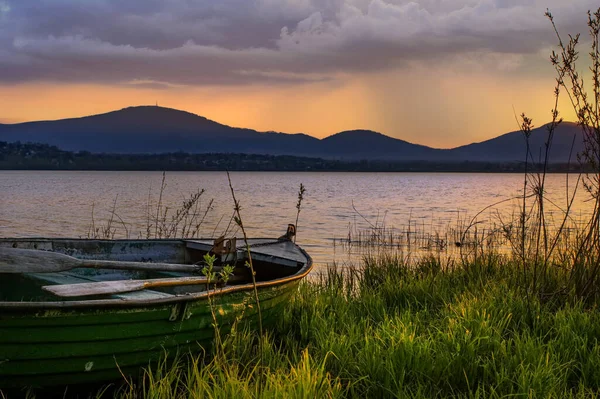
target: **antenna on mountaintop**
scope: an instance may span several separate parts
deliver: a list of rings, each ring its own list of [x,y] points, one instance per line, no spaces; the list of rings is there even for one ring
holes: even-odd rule
[[[156,101],[156,107],[158,107],[158,101]]]

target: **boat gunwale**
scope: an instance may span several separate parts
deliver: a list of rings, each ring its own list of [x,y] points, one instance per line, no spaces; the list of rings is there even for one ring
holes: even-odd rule
[[[228,286],[212,290],[173,296],[166,298],[139,300],[134,299],[130,300],[120,298],[73,301],[53,301],[33,302],[0,301],[0,311],[37,311],[51,309],[78,309],[117,308],[139,308],[151,306],[169,305],[175,303],[198,301],[237,292],[250,291],[255,288],[260,289],[283,285],[300,280],[308,275],[314,266],[311,256],[301,247],[293,243],[307,259],[305,265],[292,275],[271,280],[245,284]],[[23,240],[31,241],[42,240],[51,242],[57,240],[82,241],[136,242],[144,241],[165,242],[184,242],[188,239],[161,239],[141,240],[129,239],[99,240],[60,238],[55,239],[28,237],[20,238],[0,238],[0,242]],[[210,240],[199,238],[193,240]],[[259,240],[268,238],[255,238]]]

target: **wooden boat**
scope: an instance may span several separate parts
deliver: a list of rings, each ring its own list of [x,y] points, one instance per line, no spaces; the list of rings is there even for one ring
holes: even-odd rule
[[[258,319],[253,282],[244,264],[247,259],[246,246],[234,238],[216,250],[213,240],[192,239],[134,240],[34,239],[6,239],[0,239],[0,388],[75,384],[105,381],[122,378],[122,374],[136,376],[141,368],[158,359],[166,353],[209,350],[215,333],[208,298],[210,297],[220,329],[228,330],[237,318],[250,327],[256,327]],[[307,253],[288,239],[250,239],[249,243],[264,326],[275,321],[300,281],[312,269],[312,260]],[[224,285],[196,281],[204,278],[198,265],[210,251],[216,252],[216,265],[233,264],[237,265],[233,280]],[[48,266],[53,262],[39,261],[40,269],[13,270],[24,253],[33,257],[53,256],[76,260],[82,264],[66,266],[59,271]],[[79,288],[92,286],[92,292],[102,284],[115,288],[132,281],[154,282],[170,280],[166,286],[151,289],[138,287],[131,291],[117,291],[89,296]],[[73,290],[80,296],[61,296]],[[97,261],[96,267],[86,267]]]

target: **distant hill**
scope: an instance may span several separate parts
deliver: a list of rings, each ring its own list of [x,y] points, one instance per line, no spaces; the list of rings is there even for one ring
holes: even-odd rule
[[[513,132],[482,142],[451,149],[437,149],[412,143],[367,130],[356,130],[341,132],[320,140],[305,134],[289,134],[273,132],[260,132],[250,129],[231,127],[188,112],[156,106],[138,106],[98,115],[51,121],[43,121],[14,124],[0,124],[0,141],[42,143],[52,145],[67,151],[89,151],[94,153],[121,154],[143,154],[184,152],[189,153],[236,153],[303,156],[352,161],[358,160],[423,161],[448,161],[519,162],[524,159],[524,138],[520,132]],[[551,162],[563,162],[567,161],[573,135],[577,136],[576,151],[582,148],[581,136],[576,125],[565,122],[557,131],[552,150]],[[545,128],[538,128],[532,134],[532,152],[536,154],[545,147]]]
[[[384,160],[435,160],[440,159],[443,155],[443,151],[397,139],[369,130],[353,130],[351,131],[344,131],[322,139],[319,144],[320,152],[314,155],[322,157],[334,157],[351,160],[361,159]]]
[[[274,133],[262,133],[249,129],[235,128],[221,124],[191,113],[168,108],[152,106],[139,106],[87,117],[6,125],[0,125],[0,140],[11,142],[35,142],[53,145],[65,150],[113,153],[159,153],[183,151],[194,153],[221,152],[273,153],[278,154],[286,153],[289,147],[302,152],[304,148],[308,149],[320,140],[310,136],[301,134],[293,135]]]
[[[526,148],[524,134],[518,130],[483,142],[471,144],[448,150],[448,159],[476,161],[499,162],[520,162],[524,160]],[[558,163],[567,162],[572,148],[571,161],[577,162],[576,154],[583,149],[583,138],[581,130],[575,123],[563,122],[555,129],[549,156],[550,161]],[[548,137],[547,124],[532,131],[530,138],[530,150],[535,162],[545,159],[545,144]]]

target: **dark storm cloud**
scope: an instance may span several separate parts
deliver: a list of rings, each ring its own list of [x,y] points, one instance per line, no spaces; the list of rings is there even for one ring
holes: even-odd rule
[[[113,83],[143,87],[168,87],[172,85],[221,85],[263,83],[297,83],[330,79],[341,73],[357,71],[373,71],[420,62],[446,62],[464,55],[466,59],[497,59],[499,54],[508,59],[514,55],[534,53],[554,42],[549,23],[543,16],[546,6],[553,10],[561,29],[569,32],[585,30],[585,12],[597,5],[589,0],[551,1],[518,0],[425,0],[420,2],[371,0],[196,0],[0,0],[0,82],[52,81]]]

